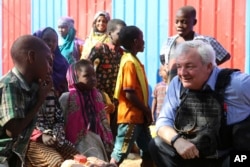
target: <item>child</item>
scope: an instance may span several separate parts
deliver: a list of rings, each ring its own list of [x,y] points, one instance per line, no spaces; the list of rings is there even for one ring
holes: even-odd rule
[[[33,132],[27,153],[26,154],[26,163],[30,167],[38,167],[42,164],[46,166],[61,166],[62,162],[67,159],[72,159],[74,155],[79,153],[74,147],[72,143],[65,139],[64,122],[63,114],[59,104],[58,99],[55,94],[55,91],[52,89],[48,94],[44,103],[40,109],[37,116],[36,127]]]
[[[115,90],[114,97],[118,99],[119,103],[118,108],[118,116],[117,120],[118,126],[118,130],[115,142],[115,146],[112,153],[110,162],[115,164],[119,166],[125,158],[126,158],[135,142],[142,151],[142,166],[148,166],[152,167],[153,165],[149,154],[148,145],[151,139],[151,137],[148,126],[152,122],[151,116],[151,112],[148,106],[148,85],[143,65],[136,56],[138,52],[143,52],[144,48],[143,34],[141,30],[135,26],[128,26],[122,28],[119,34],[119,39],[122,46],[126,49],[121,59],[121,61]]]
[[[159,75],[162,79],[163,80],[156,85],[152,95],[153,99],[152,104],[152,117],[154,123],[158,117],[159,114],[163,103],[167,88],[167,84],[168,74],[166,66],[162,65],[161,66],[159,70]]]
[[[0,79],[0,98],[1,96],[0,105],[0,146],[1,144],[0,153],[0,165],[13,167],[16,166],[23,166],[24,164],[25,154],[27,150],[30,137],[35,125],[35,118],[48,93],[51,89],[53,83],[51,78],[52,70],[52,56],[49,47],[40,39],[31,35],[25,35],[18,38],[13,44],[11,50],[11,56],[15,67]]]
[[[70,17],[66,16],[67,17],[60,17],[58,20],[58,31],[60,36],[59,45],[60,50],[62,55],[65,57],[69,64],[71,64],[79,60],[81,56],[82,49],[83,47],[84,41],[79,38],[76,37],[76,30],[74,27],[74,19]]]
[[[208,41],[215,51],[216,53],[216,61],[218,65],[219,65],[225,62],[230,59],[231,56],[229,52],[225,50],[221,44],[214,38],[212,37],[199,34],[194,31],[194,26],[195,26],[197,22],[196,15],[196,9],[192,6],[183,6],[178,9],[175,16],[174,23],[177,34],[173,36],[168,37],[166,41],[163,45],[161,49],[161,54],[160,54],[162,58],[161,61],[162,64],[166,64],[168,67],[169,71],[168,84],[177,74],[177,69],[175,59],[175,51],[178,45],[185,41],[195,40],[196,39],[200,39],[206,41]]]
[[[108,12],[104,11],[100,11],[95,14],[94,19],[92,26],[92,28],[89,36],[85,41],[82,53],[81,59],[88,59],[92,48],[98,43],[100,42],[103,43],[107,43],[109,40],[107,32],[107,25],[110,19],[110,16]]]
[[[95,156],[103,160],[108,161],[107,153],[111,153],[113,146],[113,137],[107,120],[106,113],[104,110],[104,104],[102,96],[100,92],[95,88],[96,82],[96,78],[94,69],[90,61],[83,59],[71,65],[67,72],[67,77],[69,88],[69,92],[62,94],[59,100],[62,107],[64,111],[65,117],[65,123],[66,139],[72,142],[76,146],[77,150],[87,156]]]
[[[122,56],[123,52],[122,48],[120,46],[119,37],[118,35],[121,29],[125,26],[126,26],[125,22],[119,19],[113,19],[108,22],[107,29],[107,33],[110,39],[110,42],[106,44],[104,43],[99,43],[94,47],[93,47],[89,56],[89,58],[93,64],[96,72],[97,78],[97,88],[103,92],[107,93],[108,96],[107,99],[110,98],[112,103],[111,104],[107,105],[107,107],[111,106],[112,104],[116,104],[115,108],[117,109],[117,101],[113,98],[115,86],[117,78],[121,56]],[[116,136],[117,128],[117,111],[113,110],[110,114],[111,120],[111,127],[114,138]]]

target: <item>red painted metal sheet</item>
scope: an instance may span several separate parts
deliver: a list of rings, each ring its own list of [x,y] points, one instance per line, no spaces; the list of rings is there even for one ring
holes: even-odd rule
[[[230,52],[232,58],[221,66],[222,67],[238,68],[244,71],[245,59],[245,25],[246,1],[244,0],[198,0],[179,0],[177,1],[173,0],[169,0],[169,33],[171,35],[175,34],[174,23],[175,16],[176,10],[182,6],[187,5],[191,5],[195,7],[197,12],[197,23],[194,29],[197,33],[214,37]]]
[[[85,39],[88,35],[90,32],[92,26],[93,20],[95,13],[102,10],[106,11],[110,13],[110,17],[112,14],[111,15],[112,4],[112,0],[78,0],[74,1],[68,0],[68,15],[74,18],[75,22],[75,26],[78,33],[77,34],[79,38]]]
[[[30,25],[30,12],[31,14],[30,5],[30,0],[3,0],[2,3],[2,74],[4,74],[8,72],[8,70],[12,68],[13,66],[12,60],[10,54],[10,50],[11,46],[15,39],[21,35],[28,34],[30,34],[31,30]]]

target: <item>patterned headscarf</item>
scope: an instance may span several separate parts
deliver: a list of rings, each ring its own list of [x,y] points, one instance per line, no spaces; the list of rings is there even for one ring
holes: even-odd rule
[[[68,109],[69,112],[66,116],[66,125],[65,123],[66,138],[73,143],[75,143],[80,140],[81,135],[82,136],[89,130],[99,135],[103,142],[106,149],[113,147],[113,138],[112,133],[109,126],[105,127],[109,124],[105,124],[105,119],[107,122],[106,114],[104,110],[104,105],[100,92],[95,88],[88,90],[81,90],[77,89],[76,84],[79,82],[77,76],[76,63],[72,63],[67,72],[67,77],[69,90]]]
[[[68,90],[67,87],[66,73],[69,66],[68,62],[67,61],[62,55],[60,51],[58,45],[55,50],[56,51],[53,51],[54,56],[53,65],[53,71],[52,76],[55,89],[60,92],[64,92]],[[48,30],[50,30],[56,33],[57,34],[55,30],[54,29],[50,27],[46,27],[46,28],[39,30],[33,33],[33,35],[42,39],[44,33]]]

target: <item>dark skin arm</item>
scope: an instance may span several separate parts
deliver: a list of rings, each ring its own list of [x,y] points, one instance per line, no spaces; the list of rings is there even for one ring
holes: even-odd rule
[[[46,81],[47,85],[43,85],[44,82],[41,81],[39,84],[38,100],[34,107],[28,113],[25,117],[26,118],[18,119],[12,119],[8,122],[7,122],[5,126],[6,132],[6,134],[10,137],[17,137],[28,125],[33,119],[36,115],[39,110],[40,107],[43,103],[46,97],[48,92],[51,90],[52,84],[52,78],[50,78],[47,82]]]
[[[134,91],[130,90],[128,90],[130,91],[126,90],[126,97],[133,105],[134,106],[138,108],[139,110],[143,111],[144,114],[147,120],[147,121],[149,124],[150,125],[152,121],[151,112],[150,108],[144,105],[144,103],[140,101]]]

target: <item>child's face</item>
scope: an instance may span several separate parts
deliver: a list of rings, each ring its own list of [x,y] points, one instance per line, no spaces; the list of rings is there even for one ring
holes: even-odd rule
[[[167,66],[161,66],[159,72],[159,74],[164,81],[166,81],[168,78],[168,73]]]
[[[191,14],[182,10],[178,10],[175,19],[175,27],[178,34],[183,37],[184,36],[188,35],[189,33],[193,31],[193,27],[195,24],[195,18],[191,16]]]
[[[138,52],[143,52],[144,50],[144,45],[143,34],[141,30],[140,33],[137,39],[137,43],[136,44],[137,48],[136,48]]]
[[[89,90],[96,86],[97,81],[96,79],[96,75],[94,69],[92,65],[89,65],[81,67],[81,70],[77,71],[78,82],[77,84],[78,88],[86,90]]]
[[[96,29],[100,32],[105,32],[107,28],[107,21],[105,17],[101,15],[101,16],[98,17],[95,23],[95,25]]]
[[[118,24],[117,26],[116,24],[116,29],[112,32],[109,33],[110,37],[111,40],[114,45],[120,45],[119,38],[119,34],[120,30],[124,27],[123,26]]]

